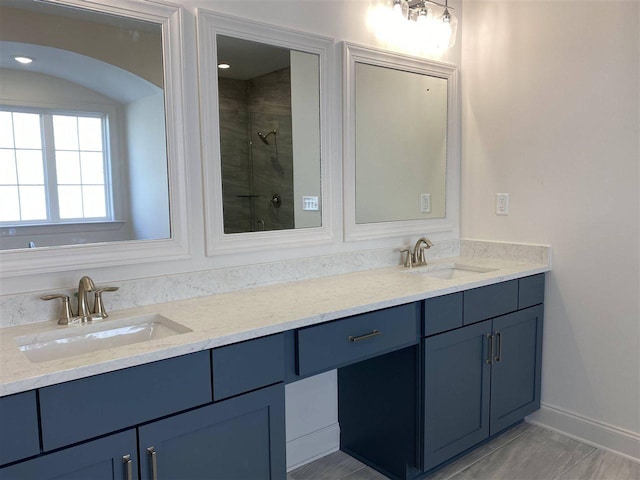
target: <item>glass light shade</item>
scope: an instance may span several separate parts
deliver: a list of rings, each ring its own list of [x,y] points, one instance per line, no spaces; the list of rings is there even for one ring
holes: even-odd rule
[[[428,28],[427,26],[429,22],[433,20],[433,12],[431,8],[427,7],[422,7],[424,8],[421,8],[417,15],[417,20],[416,18],[417,23],[424,26],[424,28]]]
[[[457,30],[458,24],[458,20],[456,16],[445,10],[446,17],[444,13],[441,19],[444,26],[442,29],[443,35],[441,45],[445,48],[450,48],[454,46],[456,41]]]
[[[402,18],[407,19],[409,15],[409,5],[407,0],[393,0],[393,5],[392,7],[394,14]]]

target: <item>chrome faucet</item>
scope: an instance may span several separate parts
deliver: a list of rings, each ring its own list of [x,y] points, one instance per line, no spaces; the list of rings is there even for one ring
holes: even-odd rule
[[[91,320],[91,312],[88,305],[87,293],[95,290],[95,284],[91,278],[87,276],[83,276],[79,281],[78,292],[78,317],[80,317],[82,321],[87,321]]]
[[[406,252],[407,255],[405,263],[405,267],[410,268],[417,266],[423,266],[427,265],[425,250],[430,248],[434,245],[428,238],[422,237],[416,243],[412,251],[411,246],[401,250],[401,252]]]

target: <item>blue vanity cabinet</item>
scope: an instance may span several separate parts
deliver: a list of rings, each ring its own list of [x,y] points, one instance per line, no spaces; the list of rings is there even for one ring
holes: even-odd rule
[[[39,392],[39,403],[43,451],[49,451],[110,433],[211,402],[212,398],[210,354],[207,350],[173,358],[41,388]]]
[[[0,465],[5,464],[38,454],[40,449],[37,403],[35,390],[0,398]]]
[[[24,426],[25,437],[35,436],[36,447],[25,450],[20,459],[10,450],[11,455],[8,465],[0,469],[0,479],[105,480],[110,479],[135,480],[204,478],[211,479],[269,479],[280,480],[286,478],[283,336],[276,335],[224,347],[213,353],[213,360],[218,359],[218,368],[227,367],[240,375],[246,372],[244,362],[234,367],[233,363],[242,352],[257,361],[250,351],[254,341],[259,352],[275,354],[276,360],[265,359],[266,368],[258,369],[259,374],[227,384],[228,376],[222,375],[218,382],[221,393],[234,396],[212,403],[211,352],[206,351],[52,386],[40,389],[40,420],[44,445],[41,452],[39,444],[36,390],[16,397],[31,415],[19,417],[35,421],[35,435],[27,422]],[[14,405],[13,397],[5,397],[0,405]],[[95,404],[82,409],[83,398],[90,400]],[[20,445],[21,433],[14,429],[12,433]],[[259,389],[264,382],[276,384]],[[26,410],[13,408],[14,413]]]
[[[5,480],[110,480],[132,480],[137,477],[138,465],[136,435],[135,429],[125,431],[38,457],[0,469],[0,479]]]
[[[543,305],[537,305],[493,320],[494,356],[492,363],[491,382],[491,409],[490,432],[492,436],[540,408],[540,400],[543,320]]]
[[[302,377],[341,367],[391,352],[419,344],[420,334],[421,302],[407,304],[374,311],[334,321],[296,330],[297,342],[297,374]]]
[[[211,351],[212,359],[212,366],[213,400],[217,401],[281,382],[285,379],[285,333],[280,333],[273,335],[267,336],[216,348]]]
[[[486,299],[491,305],[477,308],[482,314],[466,311],[467,305],[481,303],[481,289],[470,290],[469,299],[464,291],[465,318],[473,318],[473,324],[425,338],[423,342],[424,362],[424,444],[423,468],[427,471],[520,421],[540,407],[543,307],[544,274],[530,277],[514,281],[493,285]],[[476,320],[501,309],[522,308],[517,311],[482,321]],[[502,298],[495,293],[501,289],[509,298]]]
[[[489,410],[490,404],[491,366],[490,362],[492,354],[489,338],[491,331],[491,320],[424,339],[424,471],[429,470],[452,457],[472,447],[489,436]]]
[[[191,479],[200,478],[234,480],[281,480],[286,478],[284,384],[279,384],[196,409],[139,427],[139,449],[141,479]]]

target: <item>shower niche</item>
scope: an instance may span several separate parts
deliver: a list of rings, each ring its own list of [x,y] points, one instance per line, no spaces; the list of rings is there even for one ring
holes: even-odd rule
[[[291,52],[287,49],[247,41],[219,35],[217,44],[219,62],[230,67],[218,69],[218,81],[221,167],[223,191],[223,220],[225,234],[295,228],[292,124],[291,99]],[[247,52],[260,51],[260,62],[246,61],[240,64],[239,50]]]

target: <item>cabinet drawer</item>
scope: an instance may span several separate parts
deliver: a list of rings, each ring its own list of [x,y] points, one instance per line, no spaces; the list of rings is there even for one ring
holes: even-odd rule
[[[284,334],[276,334],[223,347],[212,349],[213,380],[213,397],[215,401],[236,395],[265,386],[284,381]]]
[[[463,292],[456,293],[432,298],[425,300],[424,331],[425,337],[463,326]]]
[[[335,368],[398,349],[417,344],[420,336],[420,303],[409,304],[368,313],[311,327],[304,328],[297,331],[298,372],[301,376]]]
[[[209,351],[196,353],[60,384],[40,389],[40,404],[43,447],[46,451],[121,429],[203,404],[211,401],[211,372]]]
[[[36,391],[31,391],[0,398],[0,465],[38,454],[40,449],[37,412]]]
[[[499,283],[469,290],[464,292],[464,324],[466,325],[508,313],[518,309],[518,279],[505,282]]]
[[[544,274],[539,274],[519,279],[518,309],[522,309],[539,304],[543,303],[544,301],[545,278]]]

